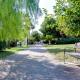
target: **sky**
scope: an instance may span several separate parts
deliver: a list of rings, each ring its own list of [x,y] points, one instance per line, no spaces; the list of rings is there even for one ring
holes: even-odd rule
[[[47,9],[48,13],[51,14],[53,13],[53,7],[55,4],[55,0],[40,0],[39,6],[40,8],[44,8]]]
[[[49,14],[54,14],[53,7],[55,4],[56,3],[55,0],[40,0],[39,5],[39,6],[42,10],[42,8],[48,9],[47,10]],[[38,18],[38,23],[39,24],[35,25],[35,29],[33,29],[38,31],[40,28],[40,26],[44,19],[44,15],[43,15]]]

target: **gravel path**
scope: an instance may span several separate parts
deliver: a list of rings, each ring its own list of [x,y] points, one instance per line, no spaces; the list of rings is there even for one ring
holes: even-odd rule
[[[54,59],[54,57],[49,54],[48,54],[47,50],[40,45],[34,45],[36,46],[31,46],[30,48],[23,51],[21,51],[15,54],[10,56],[6,59],[4,61],[0,61],[0,80],[80,80],[80,68],[68,66],[67,65],[63,65],[58,62]]]

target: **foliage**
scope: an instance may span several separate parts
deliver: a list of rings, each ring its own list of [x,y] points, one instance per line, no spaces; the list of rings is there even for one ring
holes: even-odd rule
[[[53,15],[48,15],[50,14],[46,15],[46,16],[41,26],[41,29],[40,30],[43,34],[43,36],[45,40],[49,40],[49,38],[51,42],[52,39],[59,38],[61,36],[60,33],[56,28],[57,28],[56,21],[53,17]]]
[[[32,14],[36,15],[34,13],[37,12],[38,7],[38,3],[37,5],[36,1],[32,0],[25,0],[26,2],[26,7],[23,7],[24,4],[21,3],[23,3],[22,0],[16,0],[18,1],[14,0],[0,0],[0,40],[7,40],[5,41],[9,40],[18,39],[22,38],[20,39],[24,38],[27,33],[27,31],[28,31],[31,24],[31,21],[29,17],[29,13],[27,12],[27,15],[25,12],[25,15],[22,11],[22,8],[26,8],[24,9],[29,10],[29,12],[32,11],[30,12],[35,12]],[[23,24],[25,21],[26,25],[25,26]],[[25,18],[24,20],[22,19]],[[24,30],[23,28],[24,27]]]
[[[50,45],[53,38],[53,36],[51,35],[46,35],[45,40],[48,41],[48,42]]]
[[[30,35],[28,44],[34,44],[35,42],[34,38],[31,36]]]
[[[32,21],[31,19],[34,17],[39,15],[37,14],[40,14],[39,4],[38,6],[39,1],[37,0],[0,0],[0,41],[4,42],[3,41],[7,42],[11,41],[10,42],[14,40],[22,40],[26,37],[27,37],[29,32]],[[32,18],[31,17],[32,14]]]
[[[31,35],[34,41],[35,42],[39,42],[41,38],[40,33],[36,31],[34,31],[34,33],[33,31]]]
[[[6,42],[4,41],[0,41],[0,50],[5,49],[6,46]]]
[[[80,1],[78,0],[57,0],[56,5],[54,8],[55,10],[56,18],[58,26],[58,29],[66,34],[66,35],[71,36],[76,36],[76,37],[80,36],[80,17],[79,19],[80,13]]]
[[[46,16],[48,15],[48,11],[44,8],[43,7],[43,11]]]
[[[41,16],[41,11],[39,7],[39,0],[26,0],[26,5],[27,13],[28,11],[30,15],[32,19],[33,17],[34,19],[38,17],[40,14]]]
[[[15,35],[18,34],[18,29],[20,29],[20,26],[21,22],[20,19],[21,21],[20,17],[21,19],[20,15],[22,15],[20,13],[15,11],[13,7],[14,3],[15,5],[15,0],[1,0],[0,3],[0,40],[6,40],[13,39],[19,36]],[[17,19],[17,23],[16,21]],[[10,5],[9,6],[9,4],[10,4]],[[14,34],[13,35],[13,33],[14,33]]]
[[[80,41],[80,38],[73,38],[69,37],[71,38],[62,38],[55,40],[55,44],[73,44]]]

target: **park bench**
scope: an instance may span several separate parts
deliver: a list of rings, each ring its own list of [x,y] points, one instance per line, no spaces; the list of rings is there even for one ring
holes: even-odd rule
[[[77,60],[80,59],[80,42],[76,43],[75,42],[74,51],[66,51],[69,49],[64,49],[64,64],[66,60],[66,55],[69,55],[77,59]]]

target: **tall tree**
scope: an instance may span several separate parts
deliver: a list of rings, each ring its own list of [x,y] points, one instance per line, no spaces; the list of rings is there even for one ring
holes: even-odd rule
[[[38,3],[40,3],[36,0],[0,0],[0,40],[4,41],[3,40],[9,41],[7,40],[22,39],[22,35],[24,38],[24,35],[28,36],[26,35],[28,31],[30,28],[29,28],[31,25],[31,17],[29,16],[34,15],[34,16],[38,14],[36,13],[39,12],[39,7]],[[22,24],[25,23],[25,26]],[[24,17],[24,21],[23,19]],[[24,30],[23,28],[24,26]]]
[[[55,8],[55,12],[57,19],[58,29],[65,33],[66,35],[71,36],[76,36],[76,37],[80,36],[80,17],[79,19],[80,15],[80,1],[78,0],[57,0]]]
[[[50,41],[54,40],[53,39],[61,37],[60,33],[57,29],[56,20],[52,17],[54,16],[49,14],[47,15],[46,15],[44,20],[41,26],[41,29],[40,30],[43,34],[43,38],[50,43]]]

